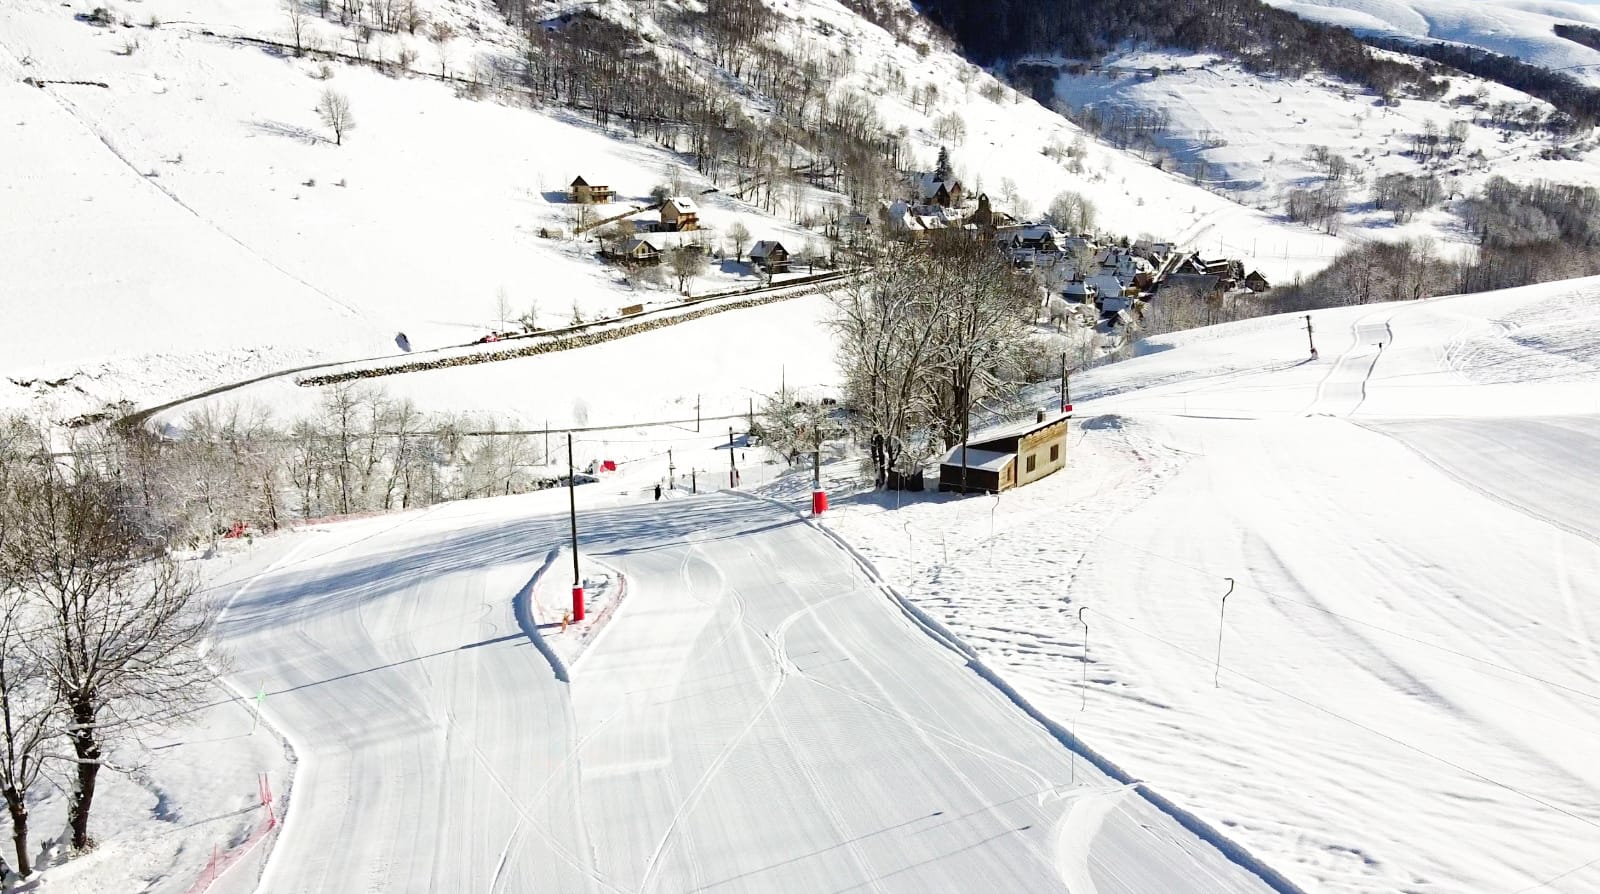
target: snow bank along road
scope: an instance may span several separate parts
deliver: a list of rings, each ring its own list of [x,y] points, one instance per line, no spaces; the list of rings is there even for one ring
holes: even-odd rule
[[[219,625],[243,686],[265,686],[267,714],[292,738],[301,760],[285,831],[262,882],[269,892],[440,891],[919,891],[1223,892],[1265,890],[1263,883],[1132,792],[1092,770],[889,602],[830,541],[779,508],[725,495],[584,514],[585,549],[630,575],[629,599],[563,685],[513,618],[511,599],[566,531],[563,515],[531,515],[551,502],[536,496],[445,505],[426,512],[341,525],[319,532],[236,594]]]

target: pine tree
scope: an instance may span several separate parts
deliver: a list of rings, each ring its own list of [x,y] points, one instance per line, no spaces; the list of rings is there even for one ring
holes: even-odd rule
[[[935,174],[935,179],[940,182],[949,183],[953,178],[950,156],[947,147],[941,146],[939,150],[937,164]]]

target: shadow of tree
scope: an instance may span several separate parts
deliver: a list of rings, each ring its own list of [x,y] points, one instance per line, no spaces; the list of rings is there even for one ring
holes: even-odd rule
[[[301,141],[311,145],[330,141],[310,128],[271,120],[248,121],[249,126],[262,133]]]

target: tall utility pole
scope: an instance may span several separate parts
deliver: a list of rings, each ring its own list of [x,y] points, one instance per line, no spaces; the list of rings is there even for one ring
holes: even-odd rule
[[[1314,360],[1318,359],[1318,353],[1314,343],[1312,318],[1310,314],[1306,314],[1305,319],[1306,323],[1305,327],[1308,335],[1308,343],[1310,351],[1310,358]]]
[[[548,417],[545,421],[543,436],[544,438],[544,450],[543,455],[545,464],[550,466],[551,460],[549,449],[549,437],[550,429]]]
[[[1071,406],[1067,362],[1067,353],[1063,351],[1061,355],[1061,408],[1062,412],[1067,412]]]
[[[673,451],[670,447],[668,451],[669,463],[669,488],[675,489],[675,468],[673,464]]]
[[[737,488],[737,470],[735,462],[734,441],[734,431],[731,426],[729,430],[730,484],[730,488]]]
[[[751,398],[747,398],[748,403],[747,410],[747,430],[752,431],[754,430],[753,408],[753,397]]]
[[[584,620],[584,594],[579,567],[578,542],[575,502],[575,474],[572,432],[567,434],[569,463],[569,506],[573,563],[572,613],[574,622]]]
[[[696,400],[696,425],[695,432],[701,432],[701,396],[697,393]]]

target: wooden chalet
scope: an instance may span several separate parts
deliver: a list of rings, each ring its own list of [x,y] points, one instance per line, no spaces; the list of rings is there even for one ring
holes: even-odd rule
[[[773,240],[763,240],[755,243],[749,251],[749,256],[753,264],[762,270],[770,274],[777,273],[786,273],[790,271],[790,254],[780,242]]]
[[[678,196],[666,199],[662,205],[660,212],[661,229],[669,231],[688,231],[698,229],[698,208],[690,198]]]
[[[583,204],[597,204],[610,202],[614,196],[614,191],[608,186],[590,184],[580,175],[573,180],[569,188],[569,197],[571,202]]]
[[[632,237],[615,253],[615,257],[624,264],[646,266],[659,264],[666,246],[658,239],[646,235]]]
[[[1064,467],[1066,459],[1067,433],[1070,413],[1049,414],[1041,409],[1033,421],[1012,425],[953,448],[941,461],[939,490],[948,492],[981,493],[998,493],[1036,481]]]

